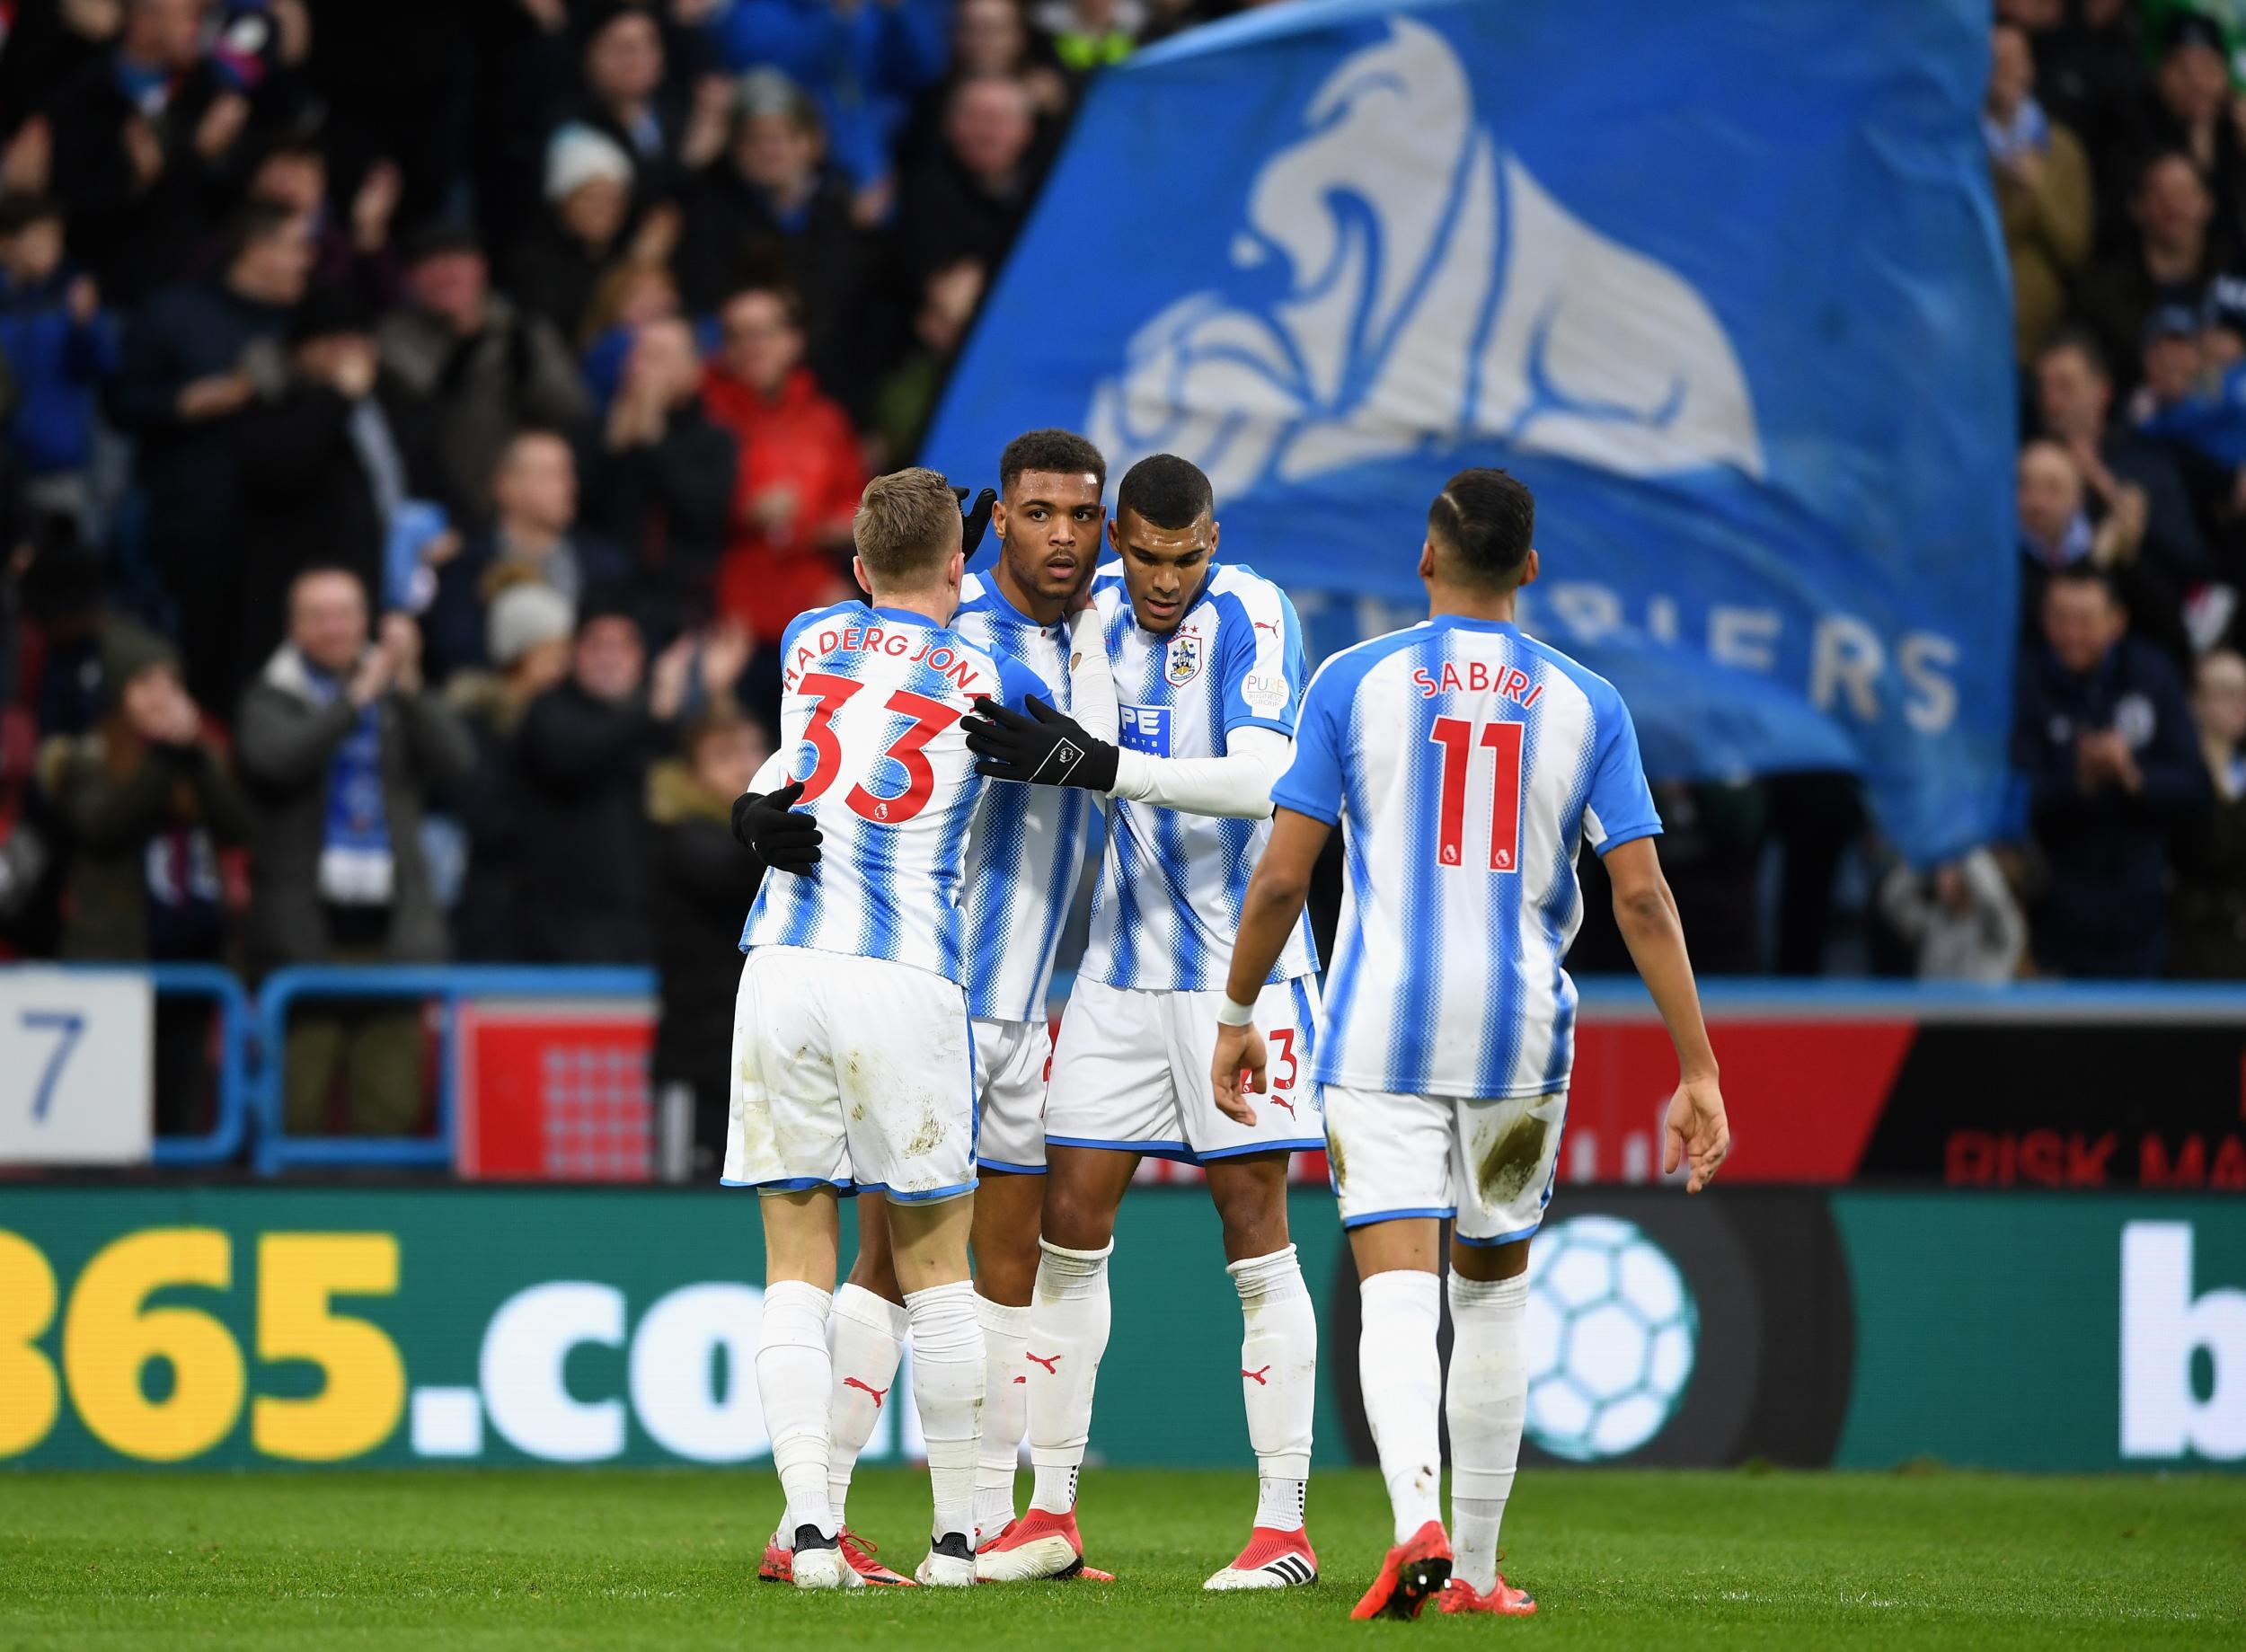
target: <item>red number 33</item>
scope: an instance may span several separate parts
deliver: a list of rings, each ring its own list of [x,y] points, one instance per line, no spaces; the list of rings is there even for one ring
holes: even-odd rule
[[[964,714],[961,709],[901,689],[890,693],[885,708],[913,720],[892,741],[884,755],[902,766],[907,782],[904,791],[894,798],[881,798],[866,790],[862,782],[854,782],[844,800],[852,812],[871,822],[896,826],[910,820],[923,811],[933,791],[934,774],[924,747]],[[814,748],[813,772],[805,781],[800,800],[809,803],[824,794],[840,774],[844,756],[832,721],[843,705],[864,686],[860,682],[825,673],[809,673],[801,681],[800,691],[818,697],[801,738]]]

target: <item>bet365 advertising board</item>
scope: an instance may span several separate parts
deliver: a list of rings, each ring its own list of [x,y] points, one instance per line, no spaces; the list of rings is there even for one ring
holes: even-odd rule
[[[712,1191],[17,1188],[0,1193],[0,1464],[41,1466],[757,1462],[769,1451],[753,1383],[762,1261],[753,1200]],[[2222,1468],[2246,1465],[2246,1208],[2220,1197],[1723,1190],[1693,1200],[1672,1189],[1562,1190],[1534,1251],[1528,1454],[1532,1460],[1684,1465],[1746,1461],[1879,1468],[1915,1459],[2031,1470]],[[1207,1200],[1197,1189],[1144,1188],[1127,1201],[1116,1250],[1114,1338],[1101,1368],[1093,1453],[1111,1463],[1248,1461],[1235,1360],[1240,1323]],[[1355,1380],[1356,1294],[1329,1197],[1310,1189],[1295,1195],[1294,1232],[1322,1311],[1319,1453],[1330,1462],[1371,1456]],[[908,1378],[886,1397],[870,1462],[915,1454]]]

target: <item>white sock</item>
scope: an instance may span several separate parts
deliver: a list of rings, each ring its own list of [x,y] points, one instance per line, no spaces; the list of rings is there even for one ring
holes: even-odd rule
[[[1042,1241],[1026,1347],[1028,1416],[1035,1478],[1030,1507],[1060,1515],[1074,1507],[1079,1471],[1087,1448],[1098,1365],[1109,1339],[1111,1316],[1107,1273],[1113,1243],[1095,1251],[1073,1250]]]
[[[830,1506],[827,1475],[831,1446],[828,1409],[834,1379],[825,1330],[831,1294],[807,1282],[783,1281],[768,1285],[765,1294],[756,1364],[760,1403],[787,1504],[782,1528],[783,1542],[801,1524],[813,1524],[825,1535],[834,1535],[840,1525]]]
[[[1454,1328],[1446,1408],[1453,1462],[1452,1504],[1455,1519],[1455,1573],[1484,1595],[1495,1586],[1500,1522],[1515,1477],[1525,1418],[1527,1374],[1523,1345],[1528,1285],[1526,1274],[1499,1282],[1473,1282],[1453,1273],[1448,1285]]]
[[[1014,1490],[1019,1449],[1027,1423],[1026,1350],[1031,1309],[995,1303],[977,1294],[975,1304],[986,1345],[985,1401],[975,1491],[976,1544],[995,1539],[1014,1517]]]
[[[973,1544],[976,1463],[985,1395],[986,1347],[971,1282],[964,1280],[906,1294],[913,1344],[913,1389],[928,1457],[933,1506],[933,1539],[958,1533]]]
[[[1227,1268],[1241,1299],[1244,1325],[1241,1370],[1250,1438],[1259,1461],[1260,1482],[1255,1525],[1283,1531],[1300,1530],[1304,1525],[1316,1395],[1317,1330],[1315,1313],[1292,1244],[1278,1252],[1230,1264]]]
[[[837,1522],[846,1519],[846,1497],[857,1459],[871,1436],[897,1377],[907,1324],[906,1310],[855,1284],[844,1284],[834,1297],[827,1326],[834,1383],[830,1414],[831,1453],[828,1470],[829,1501]]]
[[[1440,1453],[1438,1430],[1442,1374],[1437,1347],[1441,1302],[1440,1280],[1436,1274],[1412,1269],[1376,1273],[1361,1281],[1360,1387],[1393,1514],[1394,1542],[1402,1543],[1428,1521],[1440,1519]]]

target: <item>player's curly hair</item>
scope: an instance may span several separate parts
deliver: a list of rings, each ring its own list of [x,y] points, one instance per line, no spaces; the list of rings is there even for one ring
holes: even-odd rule
[[[1140,460],[1126,473],[1117,490],[1117,516],[1133,511],[1152,526],[1172,529],[1186,528],[1213,508],[1213,490],[1206,474],[1189,461],[1172,454],[1155,454]]]
[[[1091,474],[1103,490],[1108,472],[1104,456],[1094,444],[1073,431],[1050,428],[1028,431],[1013,438],[1002,452],[999,469],[1001,490],[1009,491],[1016,480],[1025,473],[1055,473],[1066,475]]]
[[[960,515],[958,501],[943,474],[924,467],[913,467],[873,478],[865,487],[852,525],[856,552],[870,576],[890,587],[910,587],[933,578],[947,558],[960,550]]]
[[[1455,473],[1428,509],[1428,535],[1441,550],[1450,552],[1461,579],[1502,590],[1516,582],[1532,546],[1534,523],[1534,499],[1528,487],[1502,469],[1476,467]]]

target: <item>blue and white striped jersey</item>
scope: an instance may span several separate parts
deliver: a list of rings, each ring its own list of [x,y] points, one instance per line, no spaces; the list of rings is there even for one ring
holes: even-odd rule
[[[1017,708],[1046,686],[1017,661],[996,658],[955,632],[907,611],[847,602],[798,616],[783,633],[781,741],[789,776],[805,782],[798,808],[817,817],[823,835],[819,863],[811,876],[766,876],[744,928],[740,947],[786,945],[901,962],[963,981],[967,948],[961,901],[968,837],[990,784],[976,774],[959,720],[982,694]]]
[[[1561,963],[1582,914],[1574,860],[1582,840],[1601,853],[1661,830],[1628,711],[1611,684],[1509,624],[1446,615],[1363,643],[1328,658],[1308,688],[1293,765],[1273,790],[1276,805],[1344,827],[1346,891],[1313,1065],[1317,1082],[1381,1091],[1495,1099],[1545,1095],[1566,1087],[1572,1064],[1575,989]]]
[[[1137,624],[1119,563],[1110,563],[1096,578],[1093,600],[1103,623],[1119,705],[1120,746],[1159,757],[1204,758],[1226,755],[1228,735],[1246,726],[1293,736],[1306,671],[1299,621],[1284,591],[1243,565],[1214,565],[1173,632],[1152,633]],[[1269,820],[1207,817],[1118,798],[1109,805],[1107,844],[1093,906],[1083,973],[1110,986],[1151,990],[1210,990],[1224,986],[1247,884],[1269,834]],[[1317,961],[1306,919],[1290,938],[1269,978],[1277,983],[1314,973]]]
[[[1005,1020],[1044,1020],[1056,952],[1083,864],[1094,797],[1082,789],[1001,783],[990,787],[967,848],[965,908],[968,952],[966,988],[971,1015]],[[1046,684],[1040,697],[1065,712],[1072,710],[1070,636],[1066,622],[1043,626],[1010,602],[993,579],[969,574],[951,627],[993,656],[1018,661]]]

